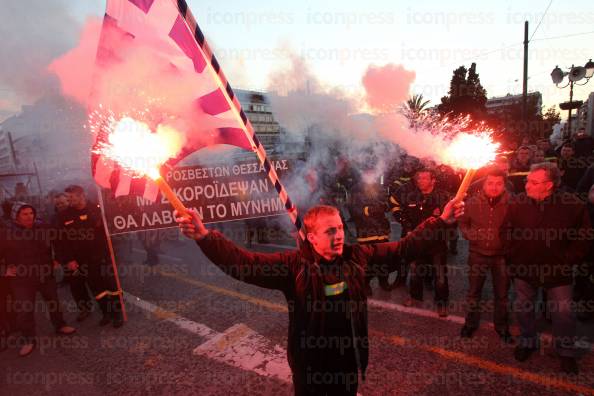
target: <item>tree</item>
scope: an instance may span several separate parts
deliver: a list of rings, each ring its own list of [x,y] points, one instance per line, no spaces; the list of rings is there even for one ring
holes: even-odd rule
[[[470,68],[466,69],[463,65],[454,70],[450,85],[448,96],[441,97],[441,103],[438,107],[439,112],[443,114],[450,114],[454,116],[458,116],[471,115],[475,121],[481,120],[485,113],[485,105],[487,100],[486,91],[481,84],[479,76],[476,70],[476,63],[472,63]]]
[[[415,94],[408,99],[405,105],[405,112],[418,115],[425,111],[427,106],[431,102],[428,100],[422,100],[424,99],[422,94]]]

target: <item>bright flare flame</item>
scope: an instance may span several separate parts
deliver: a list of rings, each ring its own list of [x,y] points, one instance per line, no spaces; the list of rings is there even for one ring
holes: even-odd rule
[[[447,148],[441,156],[442,162],[457,168],[468,169],[479,169],[495,159],[500,144],[493,142],[489,133],[467,134],[469,133],[458,133],[452,140]]]
[[[124,117],[118,121],[114,120],[110,126],[111,131],[108,136],[108,142],[98,150],[101,154],[116,161],[119,165],[141,176],[148,176],[154,179],[160,178],[159,169],[167,160],[175,157],[181,150],[183,143],[183,137],[177,130],[165,125],[158,125],[156,133],[152,133],[148,125],[129,117]]]

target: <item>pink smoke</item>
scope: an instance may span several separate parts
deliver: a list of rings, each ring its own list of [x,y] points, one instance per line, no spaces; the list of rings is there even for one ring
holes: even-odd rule
[[[74,98],[92,112],[107,112],[117,118],[125,116],[142,117],[139,121],[146,122],[154,131],[160,123],[174,128],[191,141],[185,142],[186,146],[204,146],[212,144],[213,138],[209,132],[217,128],[238,125],[235,121],[222,120],[214,117],[206,117],[196,99],[215,88],[204,88],[204,82],[196,71],[181,60],[177,61],[175,50],[166,42],[166,38],[152,35],[138,39],[132,39],[116,27],[108,24],[102,24],[97,20],[88,20],[77,47],[50,64],[49,69],[59,77],[63,93]],[[99,40],[101,44],[98,52]]]
[[[395,110],[408,99],[410,87],[416,76],[416,72],[406,70],[402,65],[388,64],[384,66],[370,66],[363,77],[362,82],[366,92],[366,100],[369,107],[374,110],[380,112],[390,112]]]
[[[86,104],[90,94],[94,65],[97,49],[101,27],[101,21],[96,18],[89,18],[83,28],[78,46],[50,63],[48,70],[58,76],[61,83],[63,93],[75,99],[82,104]]]

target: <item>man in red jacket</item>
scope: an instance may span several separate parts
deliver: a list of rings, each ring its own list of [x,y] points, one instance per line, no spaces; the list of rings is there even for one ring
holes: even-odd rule
[[[367,300],[365,290],[366,276],[373,276],[373,269],[391,265],[395,268],[401,258],[411,259],[422,252],[434,249],[431,233],[445,233],[446,226],[463,214],[463,204],[452,201],[446,205],[441,216],[428,219],[400,241],[365,245],[344,246],[344,227],[337,209],[330,206],[317,206],[310,209],[303,218],[307,239],[298,250],[270,254],[256,253],[241,249],[217,232],[206,229],[196,212],[191,212],[191,217],[176,218],[183,233],[188,237],[194,239],[208,258],[225,272],[236,279],[262,287],[282,291],[289,305],[288,361],[293,374],[295,395],[356,395],[359,372],[364,379],[368,356]]]
[[[575,348],[576,324],[572,300],[573,266],[579,264],[587,252],[594,237],[586,207],[575,195],[557,190],[560,183],[560,172],[556,165],[551,163],[533,164],[526,180],[526,193],[511,198],[506,217],[501,228],[501,238],[504,243],[509,263],[510,274],[514,279],[514,285],[516,292],[516,300],[513,306],[522,332],[514,355],[517,361],[525,361],[538,347],[538,340],[535,317],[535,302],[538,289],[542,287],[547,293],[547,307],[551,313],[553,324],[553,333],[555,348],[561,360],[561,369],[567,373],[578,373]]]

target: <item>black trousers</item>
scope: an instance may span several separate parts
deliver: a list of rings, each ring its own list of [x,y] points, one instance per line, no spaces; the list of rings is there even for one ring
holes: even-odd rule
[[[111,267],[104,258],[89,258],[79,262],[79,270],[74,274],[69,274],[68,278],[70,285],[72,295],[79,309],[92,310],[93,304],[93,300],[96,300],[104,316],[117,316],[122,312],[118,296],[107,295],[97,300],[96,297],[105,291],[116,292],[116,288],[115,279]],[[88,287],[91,291],[93,297],[89,296]]]
[[[575,277],[574,294],[574,299],[577,305],[576,310],[580,318],[594,318],[594,262],[583,262],[578,266],[578,270]]]
[[[43,281],[36,279],[15,277],[11,279],[11,288],[14,298],[14,309],[16,313],[17,325],[18,329],[22,331],[22,336],[29,342],[33,341],[36,335],[35,322],[35,313],[37,310],[36,297],[38,291],[40,293],[45,302],[45,310],[49,313],[52,324],[56,330],[65,325],[62,310],[58,299],[56,282],[52,277]]]
[[[423,284],[425,276],[433,276],[435,295],[435,303],[439,306],[447,306],[449,295],[449,288],[447,274],[447,256],[444,254],[437,254],[432,256],[420,257],[416,260],[410,263],[410,271],[411,275],[410,282],[410,295],[413,299],[423,301]]]
[[[4,332],[8,333],[16,329],[16,314],[13,306],[14,300],[14,296],[12,293],[10,281],[12,278],[0,276],[0,333]]]
[[[496,331],[501,332],[508,330],[508,294],[510,283],[507,271],[507,267],[503,256],[486,256],[478,253],[470,252],[468,260],[469,270],[469,290],[467,296],[467,301],[468,309],[466,317],[465,325],[471,328],[475,329],[479,327],[481,314],[480,303],[482,291],[488,272],[490,272],[492,277],[494,296],[494,324]]]

